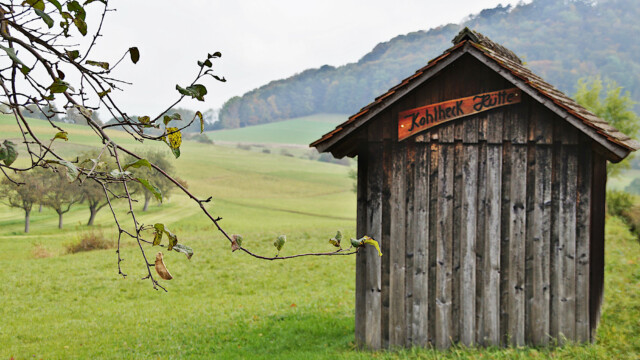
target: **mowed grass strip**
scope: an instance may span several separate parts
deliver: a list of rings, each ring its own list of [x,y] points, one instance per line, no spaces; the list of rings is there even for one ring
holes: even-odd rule
[[[139,280],[146,275],[136,242],[127,239],[122,250],[123,270],[129,275],[125,280],[117,275],[117,258],[113,249],[67,254],[66,245],[76,241],[85,232],[89,211],[81,204],[65,215],[65,229],[58,231],[56,214],[47,209],[32,214],[32,234],[22,235],[22,213],[0,205],[0,302],[0,359],[44,358],[49,359],[125,359],[140,358],[185,359],[283,358],[300,359],[407,359],[518,359],[541,358],[584,359],[604,358],[635,359],[640,351],[640,245],[619,218],[607,218],[607,255],[605,301],[596,344],[590,345],[571,345],[560,348],[480,349],[454,348],[447,352],[419,349],[372,353],[354,349],[354,257],[306,258],[283,261],[263,261],[235,252],[186,196],[174,194],[162,205],[156,204],[146,213],[137,212],[142,223],[163,222],[196,252],[191,262],[177,252],[165,254],[165,262],[175,279],[163,282],[170,292],[153,291],[149,282]],[[214,196],[208,207],[230,233],[242,233],[246,247],[264,255],[275,255],[274,238],[285,233],[288,240],[281,255],[332,249],[326,241],[340,228],[347,238],[355,235],[355,199],[346,167],[271,154],[186,142],[180,159],[175,160],[176,174],[188,182],[190,190],[201,197]],[[104,208],[96,220],[106,237],[115,238],[112,215]],[[118,202],[118,214],[126,218],[126,204]],[[147,250],[152,258],[158,247]]]

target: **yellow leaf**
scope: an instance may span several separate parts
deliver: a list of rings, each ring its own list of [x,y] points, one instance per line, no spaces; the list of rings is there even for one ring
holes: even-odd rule
[[[368,236],[365,236],[364,239],[364,244],[369,244],[374,246],[377,250],[379,254],[379,256],[383,256],[382,255],[378,242],[372,238]]]
[[[167,135],[169,142],[169,146],[173,149],[179,149],[180,145],[181,145],[182,139],[181,132],[177,129],[179,128],[172,127],[168,127],[167,130],[168,135]]]

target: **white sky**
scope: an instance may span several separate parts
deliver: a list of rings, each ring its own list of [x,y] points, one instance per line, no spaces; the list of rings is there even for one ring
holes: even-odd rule
[[[220,1],[190,0],[173,1],[163,0],[146,1],[112,0],[110,6],[118,10],[108,14],[94,59],[114,63],[123,51],[136,45],[141,51],[141,61],[136,65],[127,62],[120,65],[116,76],[133,83],[124,93],[116,94],[116,99],[129,115],[156,114],[176,98],[175,83],[185,86],[190,83],[197,70],[196,61],[215,51],[222,51],[223,57],[214,62],[215,72],[229,80],[224,84],[211,79],[205,83],[209,91],[204,103],[193,101],[184,102],[181,106],[201,110],[220,107],[230,97],[244,93],[272,81],[290,76],[309,68],[315,68],[326,64],[337,66],[356,61],[368,52],[378,43],[412,31],[424,30],[451,22],[458,23],[467,16],[500,4],[517,4],[519,0],[334,0],[312,1],[288,0],[261,1],[257,0]],[[96,28],[97,22],[89,23],[89,33]],[[96,2],[90,6],[100,7],[100,3]]]

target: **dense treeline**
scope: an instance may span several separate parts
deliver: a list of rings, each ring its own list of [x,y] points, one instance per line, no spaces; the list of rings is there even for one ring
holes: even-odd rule
[[[640,28],[640,3],[636,0],[575,0],[571,1],[535,0],[531,3],[484,10],[461,24],[451,24],[427,31],[420,31],[399,36],[377,46],[356,63],[347,64],[338,68],[326,65],[318,69],[310,69],[287,79],[274,81],[242,96],[230,99],[223,106],[217,128],[233,128],[253,125],[317,113],[354,113],[385,91],[424,65],[451,45],[451,40],[462,27],[467,26],[487,35],[493,40],[515,51],[533,71],[566,93],[573,95],[578,78],[600,75],[613,80],[631,92],[631,98],[636,102],[640,101]]]

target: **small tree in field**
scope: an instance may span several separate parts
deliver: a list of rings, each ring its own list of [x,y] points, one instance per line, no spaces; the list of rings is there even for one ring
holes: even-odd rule
[[[0,200],[10,207],[23,210],[25,214],[25,219],[24,232],[28,233],[30,229],[30,214],[33,206],[39,203],[43,194],[42,179],[44,171],[41,169],[34,170],[29,173],[18,173],[13,179],[5,178],[0,182],[0,194],[2,194]]]
[[[109,193],[107,197],[103,188],[97,181],[90,180],[82,183],[80,189],[82,196],[82,201],[87,203],[90,213],[89,219],[87,223],[88,226],[93,226],[97,213],[118,197],[124,195],[121,193]],[[92,164],[95,162],[95,170],[103,172],[111,169],[115,169],[117,166],[111,157],[104,157],[103,161],[95,160],[101,158],[99,151],[90,151],[83,154],[80,159],[81,164],[88,163]]]
[[[78,183],[70,183],[65,169],[60,167],[56,167],[54,172],[47,174],[46,183],[46,187],[43,192],[42,201],[43,205],[52,209],[58,214],[58,228],[63,229],[63,215],[70,211],[71,207],[82,200],[82,193]]]
[[[602,80],[598,78],[588,80],[582,79],[578,80],[577,90],[575,97],[578,103],[622,132],[633,138],[637,136],[640,129],[640,122],[638,117],[633,111],[634,102],[631,100],[629,92],[622,93],[622,87],[618,86],[615,81],[606,81],[606,92],[602,94],[604,88]],[[630,162],[635,155],[632,153],[619,163],[607,165],[607,172],[609,176],[617,176],[622,170],[630,168]]]
[[[145,167],[139,167],[141,168],[131,170],[132,174],[137,177],[145,178],[155,185],[162,195],[162,200],[169,198],[169,195],[175,188],[174,184],[161,174],[152,169]],[[151,150],[140,153],[144,158],[157,165],[169,174],[173,174],[175,170],[173,165],[164,152],[157,150]],[[156,197],[153,192],[148,189],[140,183],[133,183],[132,188],[136,194],[141,194],[144,198],[143,212],[147,212],[150,201]],[[186,188],[186,183],[182,180],[176,177],[175,178]],[[128,161],[134,161],[135,159],[129,157]]]

